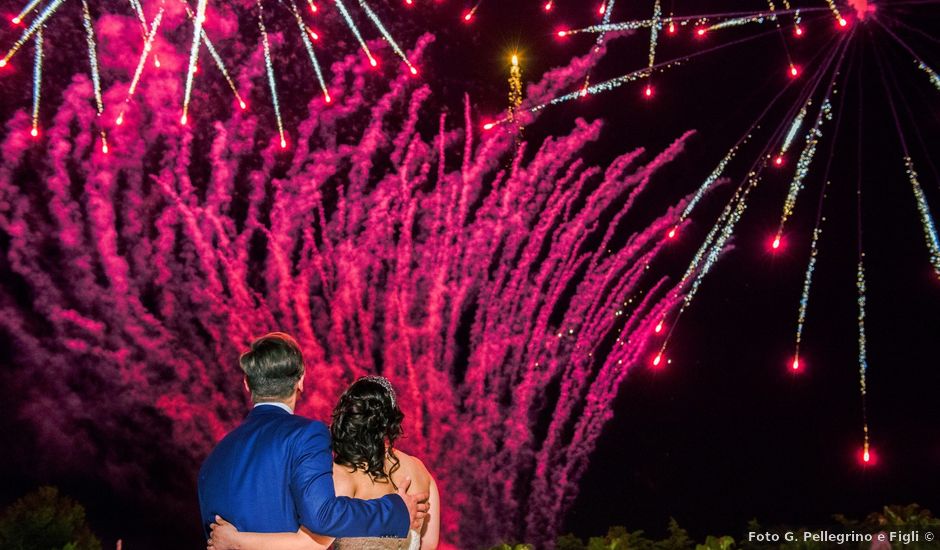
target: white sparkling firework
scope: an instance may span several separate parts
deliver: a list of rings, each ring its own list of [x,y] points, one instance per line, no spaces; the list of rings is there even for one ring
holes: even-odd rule
[[[797,162],[795,173],[791,181],[785,201],[778,228],[777,235],[778,240],[782,233],[784,226],[794,210],[798,197],[815,155],[819,139],[822,135],[821,129],[824,122],[831,119],[831,104],[827,96],[823,102],[813,127],[806,136],[806,143]]]
[[[197,8],[194,23],[194,30],[187,71],[187,75],[184,93],[181,123],[185,125],[188,121],[188,112],[196,66],[198,59],[198,55],[203,33],[203,25],[205,18],[207,0],[198,0]]]
[[[267,31],[263,19],[263,9],[259,0],[258,5],[259,12],[258,17],[259,28],[261,33],[265,62],[268,83],[272,98],[272,103],[274,110],[280,138],[280,144],[282,148],[286,148],[287,144],[281,114],[279,100],[274,74],[273,64],[270,51],[270,46]]]
[[[648,67],[650,71],[652,71],[655,63],[655,57],[659,31],[662,27],[660,0],[655,0],[654,5],[654,11],[652,20],[649,51],[648,62]]]
[[[133,77],[126,96],[124,104],[116,121],[118,125],[123,124],[124,116],[127,106],[131,100],[135,93],[148,57],[151,52],[156,33],[161,23],[164,13],[164,7],[161,6],[151,25],[151,27],[144,42],[143,52],[140,57]]]
[[[926,73],[932,85],[938,90],[940,90],[940,78],[936,72],[930,67],[926,65],[923,61],[915,60],[918,68],[922,71]]]
[[[766,21],[776,21],[776,15],[773,13],[760,13],[758,14],[742,17],[733,18],[724,20],[711,25],[705,28],[706,32],[727,28],[741,26],[749,24],[762,24]]]
[[[808,108],[812,104],[812,100],[809,99],[794,119],[779,151],[780,156],[784,155],[789,149],[804,121]]]
[[[33,97],[31,134],[34,138],[38,136],[38,129],[39,113],[41,97],[42,70],[43,64],[43,33],[41,28],[35,35],[34,44],[35,49],[34,58],[33,85]]]
[[[12,24],[18,24],[30,13],[37,7],[41,0],[31,0],[12,20]]]
[[[921,221],[922,227],[925,234],[926,243],[930,254],[930,262],[933,267],[936,274],[940,277],[940,239],[924,193],[918,179],[918,175],[914,168],[912,160],[909,156],[905,156],[904,159],[906,172],[912,187]]]
[[[558,33],[562,37],[575,34],[598,33],[603,33],[620,31],[633,30],[652,27],[655,21],[651,20],[638,20],[609,24],[599,24],[577,29],[565,30]]]
[[[404,52],[365,0],[359,0],[359,4],[368,17],[379,31],[387,43],[391,46],[393,50],[403,61],[408,67],[412,75],[417,74],[417,70],[412,64]]]
[[[700,186],[681,214],[679,221],[683,221],[689,216],[700,201],[724,172],[728,164],[734,157],[738,150],[737,145],[730,149],[716,167]]]
[[[376,66],[377,63],[350,14],[346,7],[341,0],[334,0],[336,6],[351,31],[369,60],[369,61],[372,66]]]
[[[794,364],[798,369],[800,348],[808,309],[811,287],[816,263],[818,255],[818,243],[822,230],[821,223],[814,228],[810,250],[810,257],[804,277],[799,305],[795,342],[795,349]],[[825,222],[825,217],[820,219]]]
[[[867,372],[868,368],[867,355],[867,343],[865,323],[866,317],[866,283],[864,265],[864,254],[860,254],[857,270],[858,312],[858,354],[859,376],[859,386],[863,407],[863,446],[864,460],[868,462],[869,452],[869,430],[867,420]]]
[[[66,0],[53,0],[27,28],[23,32],[20,38],[14,44],[8,52],[0,61],[0,67],[6,66],[9,61],[17,52],[24,45],[32,38],[34,34],[40,30],[42,26]]]
[[[104,107],[102,98],[100,76],[94,27],[89,8],[86,0],[82,0],[82,5],[83,25],[86,32],[87,47],[97,114],[99,120],[104,111]],[[99,128],[101,140],[101,151],[107,155],[109,149],[106,132],[103,128]]]
[[[325,101],[329,103],[331,99],[322,71],[321,67],[315,53],[312,43],[308,34],[310,31],[304,22],[294,0],[291,0],[290,6],[300,31],[301,37],[306,50],[310,59],[320,86],[324,96]]]
[[[240,108],[245,109],[247,106],[240,94],[233,80],[230,75],[224,62],[218,53],[204,28],[201,30],[202,41],[206,48],[239,104]],[[184,3],[187,15],[191,20],[195,20],[195,15],[187,3]]]

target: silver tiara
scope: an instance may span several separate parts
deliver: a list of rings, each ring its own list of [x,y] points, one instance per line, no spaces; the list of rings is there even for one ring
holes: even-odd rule
[[[384,376],[371,375],[360,378],[360,380],[364,380],[376,383],[382,386],[387,390],[390,396],[392,405],[394,407],[396,407],[397,398],[396,397],[396,393],[390,381]]]

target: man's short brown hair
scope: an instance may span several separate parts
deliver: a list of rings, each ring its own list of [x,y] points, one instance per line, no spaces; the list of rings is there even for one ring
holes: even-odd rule
[[[288,399],[292,394],[296,384],[304,373],[304,363],[302,353],[298,344],[290,335],[280,332],[271,332],[253,341],[249,350],[240,355],[239,362],[244,373],[254,401],[269,399]]]

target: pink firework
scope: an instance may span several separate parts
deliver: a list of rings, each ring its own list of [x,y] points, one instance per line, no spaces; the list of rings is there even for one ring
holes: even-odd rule
[[[651,159],[638,150],[619,156],[605,168],[584,165],[579,156],[602,132],[601,122],[578,121],[571,133],[528,145],[503,126],[478,136],[469,99],[460,125],[425,105],[432,92],[406,70],[385,80],[351,56],[334,65],[330,101],[314,98],[286,151],[261,115],[237,108],[207,131],[179,125],[178,99],[182,76],[166,70],[153,77],[126,124],[106,128],[118,146],[106,156],[95,145],[98,123],[89,80],[79,75],[65,92],[43,145],[28,137],[29,116],[21,111],[5,124],[0,169],[0,232],[3,236],[3,278],[17,283],[0,286],[0,329],[16,348],[16,372],[43,443],[111,479],[146,480],[144,456],[175,460],[192,473],[213,444],[245,414],[237,355],[253,337],[275,328],[295,334],[307,353],[308,384],[300,412],[325,419],[342,388],[359,375],[381,371],[397,385],[407,417],[403,449],[421,456],[441,481],[447,541],[469,547],[513,536],[542,543],[558,530],[602,428],[612,415],[611,403],[630,367],[648,364],[648,344],[682,295],[647,268],[665,246],[664,233],[678,226],[682,203],[629,236],[624,228],[655,173],[682,151],[688,133]],[[547,98],[582,78],[595,58],[587,57],[550,73],[529,89],[529,98]],[[247,88],[265,86],[260,45],[236,78]],[[121,451],[104,453],[88,444],[105,436]],[[425,37],[410,55],[416,60],[431,39]],[[120,97],[125,87],[117,85],[104,93]]]

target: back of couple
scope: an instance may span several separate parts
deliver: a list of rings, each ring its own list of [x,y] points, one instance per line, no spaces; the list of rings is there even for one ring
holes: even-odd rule
[[[211,550],[243,549],[288,550],[321,550],[333,544],[335,549],[436,549],[440,525],[440,501],[435,482],[419,460],[393,448],[400,434],[403,417],[390,382],[381,376],[360,378],[345,391],[334,411],[331,426],[292,414],[304,384],[304,363],[299,345],[285,333],[272,333],[255,340],[239,360],[254,407],[242,424],[221,440],[203,464],[198,483],[201,517]]]

